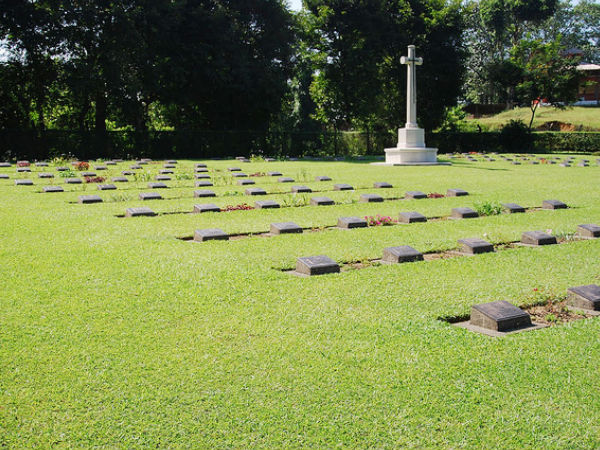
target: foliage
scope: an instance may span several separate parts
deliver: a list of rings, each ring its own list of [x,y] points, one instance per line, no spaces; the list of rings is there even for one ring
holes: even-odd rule
[[[530,105],[532,113],[528,128],[531,129],[536,111],[541,102],[548,103],[556,107],[561,107],[575,100],[579,84],[579,76],[576,69],[577,59],[563,53],[564,48],[559,40],[544,44],[540,39],[523,39],[511,50],[511,62],[522,71],[515,89],[516,98],[526,105]]]
[[[499,143],[504,148],[513,151],[521,151],[526,150],[531,146],[532,140],[532,135],[529,127],[523,122],[519,120],[511,120],[501,128],[499,139]]]
[[[375,216],[366,216],[364,217],[369,227],[380,226],[388,226],[397,223],[397,220],[392,218],[391,216],[385,216],[378,214]]]
[[[474,204],[475,211],[476,210],[480,216],[487,216],[498,215],[502,213],[503,209],[502,205],[498,202],[488,201],[481,201]]]

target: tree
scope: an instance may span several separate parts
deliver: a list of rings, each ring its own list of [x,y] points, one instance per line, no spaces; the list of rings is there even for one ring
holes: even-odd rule
[[[425,65],[419,67],[419,120],[424,127],[431,128],[440,123],[445,107],[454,103],[460,91],[460,85],[464,71],[462,61],[463,53],[461,37],[462,28],[459,3],[436,0],[397,0],[392,2],[383,0],[307,0],[305,4],[311,16],[308,22],[313,39],[315,62],[317,69],[311,92],[317,106],[316,116],[325,124],[331,124],[334,128],[377,129],[390,130],[405,121],[406,69],[399,61],[409,44],[415,44],[420,55],[425,56]]]
[[[515,89],[516,94],[520,101],[530,106],[532,113],[528,128],[531,129],[537,108],[542,102],[551,104],[557,107],[562,107],[576,99],[579,83],[579,78],[576,68],[577,60],[564,54],[564,48],[559,41],[544,43],[537,39],[524,39],[511,50],[511,60],[514,65],[520,68],[521,72],[520,80]]]

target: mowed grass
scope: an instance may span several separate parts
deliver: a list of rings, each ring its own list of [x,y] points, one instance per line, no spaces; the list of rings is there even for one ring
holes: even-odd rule
[[[548,106],[546,107],[539,107],[536,112],[533,124],[533,128],[537,128],[547,122],[556,121],[574,125],[577,131],[600,131],[600,108],[594,107],[570,107],[563,109]],[[528,125],[531,118],[531,109],[526,108],[516,108],[512,110],[503,112],[493,116],[474,119],[469,119],[493,130],[499,129],[511,120],[521,120]]]
[[[579,223],[600,223],[600,167],[514,166],[506,162],[469,162],[457,159],[451,167],[380,167],[361,162],[257,162],[205,161],[211,169],[219,169],[216,199],[193,199],[193,180],[166,182],[172,188],[160,191],[168,200],[142,202],[136,199],[146,182],[119,185],[120,191],[100,192],[87,185],[85,193],[101,195],[106,203],[85,206],[74,203],[84,187],[65,185],[66,193],[39,193],[46,181],[27,174],[37,185],[30,187],[15,186],[13,179],[0,181],[0,448],[201,449],[379,448],[592,449],[600,447],[600,389],[596,378],[600,368],[600,317],[496,339],[472,333],[437,319],[468,314],[472,304],[504,299],[518,305],[533,302],[536,288],[559,298],[571,285],[600,284],[599,241],[578,241],[556,246],[514,249],[481,256],[371,267],[318,277],[298,278],[281,270],[293,268],[297,257],[324,254],[342,262],[380,258],[384,247],[408,244],[423,252],[456,248],[456,239],[481,236],[495,243],[519,240],[522,231],[549,230],[562,236],[574,232]],[[560,199],[571,207],[566,210],[538,210],[520,214],[352,230],[306,231],[302,234],[201,243],[181,240],[201,228],[220,228],[229,233],[265,233],[272,222],[294,221],[303,227],[332,227],[340,216],[396,215],[401,211],[418,211],[429,217],[447,216],[452,208],[486,201],[515,202],[527,207],[539,207],[544,199]],[[292,202],[290,194],[280,193],[256,198],[242,195],[244,188],[227,183],[224,168],[236,165],[248,173],[277,170],[315,189],[330,190],[335,183],[349,183],[358,189],[353,192],[322,192],[341,204],[189,215],[194,204],[213,202],[221,206],[265,199]],[[377,204],[355,203],[360,193],[376,193],[392,199],[409,190],[445,193],[449,187],[469,190],[469,197],[415,200],[392,200]],[[148,206],[159,213],[182,212],[147,218],[118,218],[131,206]],[[290,190],[272,177],[258,178],[256,184],[270,192]],[[193,161],[181,161],[179,172],[193,173]],[[391,182],[394,189],[372,189],[375,181]],[[332,182],[314,182],[316,175],[329,175]],[[0,170],[16,178],[15,167]],[[155,174],[160,165],[149,165],[147,170]],[[130,166],[122,163],[109,176]]]

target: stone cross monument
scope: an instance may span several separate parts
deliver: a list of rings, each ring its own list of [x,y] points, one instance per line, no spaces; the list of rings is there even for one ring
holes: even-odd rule
[[[417,101],[416,78],[416,65],[423,65],[423,59],[415,57],[415,46],[411,44],[408,48],[408,57],[401,57],[401,63],[407,65],[407,117],[405,127],[398,130],[398,143],[396,148],[391,148],[385,149],[386,157],[386,165],[432,165],[441,164],[437,162],[437,148],[427,148],[425,144],[424,134],[424,130],[418,127],[417,120]]]

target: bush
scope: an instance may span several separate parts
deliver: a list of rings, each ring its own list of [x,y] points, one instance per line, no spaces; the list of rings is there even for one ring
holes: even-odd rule
[[[529,151],[532,147],[533,140],[532,135],[527,125],[522,120],[511,120],[505,125],[504,125],[500,132],[499,143],[504,149],[511,151]]]

